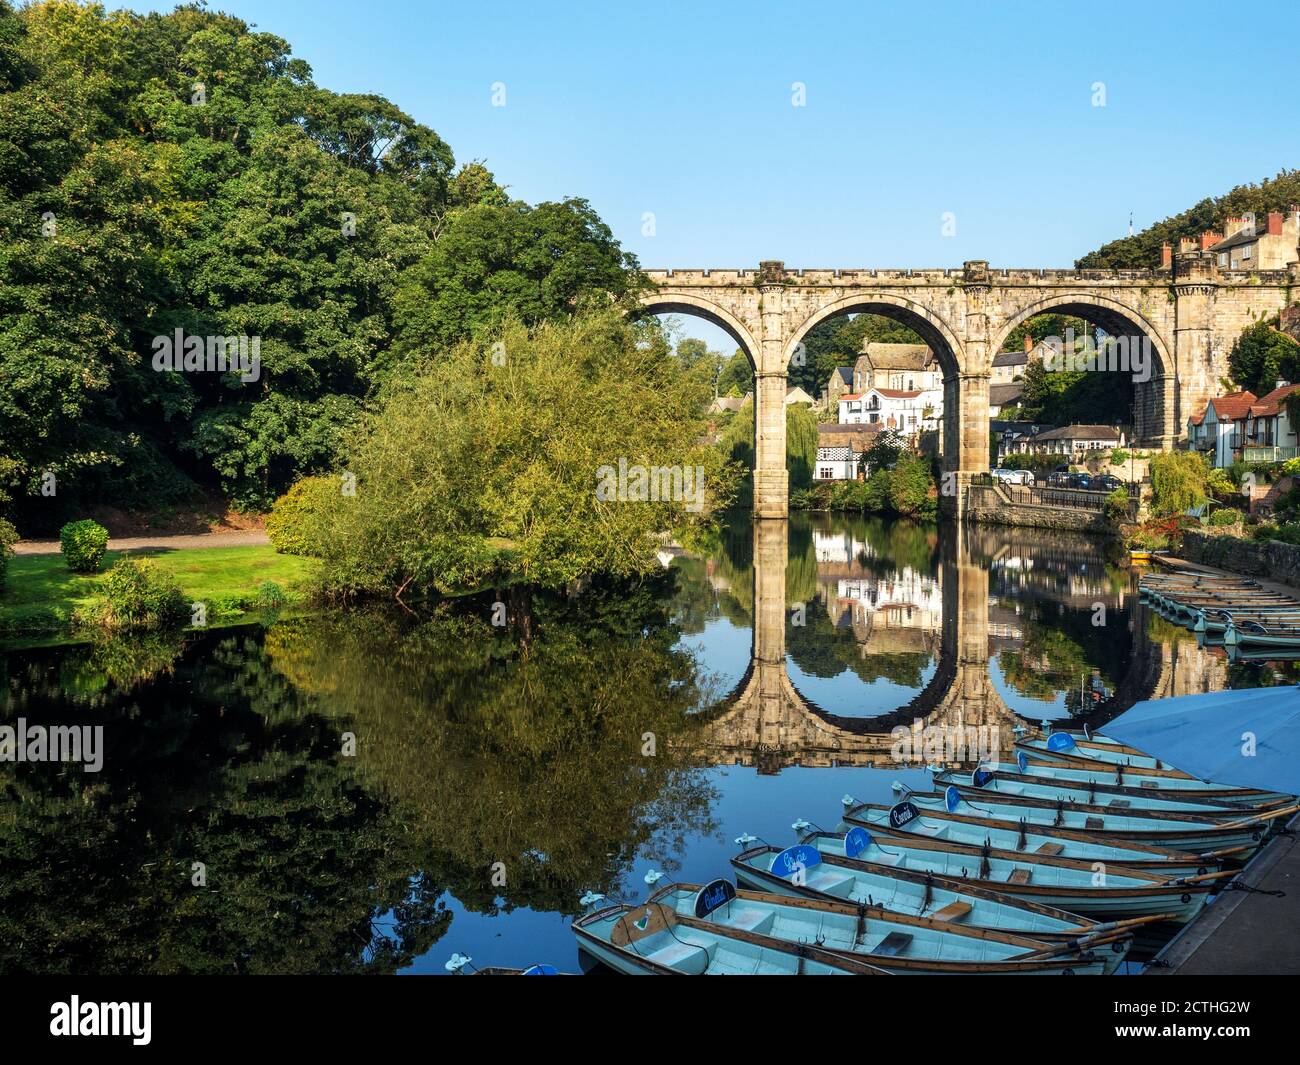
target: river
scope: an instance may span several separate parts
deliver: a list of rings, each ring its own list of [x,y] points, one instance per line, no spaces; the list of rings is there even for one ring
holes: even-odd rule
[[[725,874],[741,834],[788,844],[796,818],[833,828],[843,795],[885,801],[898,785],[927,789],[926,763],[964,764],[1010,746],[1017,722],[1078,717],[1100,724],[1136,700],[1296,680],[1294,663],[1235,663],[1139,605],[1135,579],[1105,540],[1011,528],[949,528],[805,514],[786,523],[737,521],[704,546],[675,556],[660,575],[632,586],[599,581],[560,593],[490,594],[411,613],[388,610],[273,618],[260,625],[139,641],[0,654],[0,721],[103,727],[103,769],[92,774],[71,763],[0,762],[0,972],[440,972],[453,951],[486,965],[578,967],[569,920],[588,890],[617,899],[643,896],[647,871],[699,883]]]

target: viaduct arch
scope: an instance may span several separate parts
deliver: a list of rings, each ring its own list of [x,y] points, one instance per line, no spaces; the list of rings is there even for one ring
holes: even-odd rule
[[[960,270],[787,270],[781,261],[765,261],[755,270],[648,270],[652,288],[641,298],[642,313],[682,313],[700,316],[723,328],[748,355],[755,369],[755,435],[754,512],[756,518],[784,518],[788,511],[784,406],[788,367],[808,331],[834,315],[869,311],[893,317],[915,329],[932,347],[944,371],[943,463],[956,490],[944,496],[945,507],[959,514],[966,480],[988,467],[988,399],[992,360],[1011,331],[1026,319],[1049,311],[1076,315],[1132,342],[1148,341],[1153,356],[1149,381],[1136,381],[1136,447],[1171,449],[1188,417],[1212,395],[1227,372],[1227,353],[1244,328],[1283,309],[1300,283],[1300,262],[1277,271],[1222,271],[1212,256],[1194,251],[1174,257],[1171,267],[1157,270],[994,270],[984,261],[967,261]]]

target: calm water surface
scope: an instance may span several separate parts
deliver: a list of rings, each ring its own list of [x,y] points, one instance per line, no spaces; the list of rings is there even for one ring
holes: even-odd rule
[[[439,972],[454,951],[481,965],[549,964],[578,971],[570,920],[585,890],[620,899],[643,896],[649,869],[696,883],[727,874],[741,833],[788,844],[797,817],[833,828],[843,795],[886,801],[895,783],[927,789],[926,756],[898,765],[896,728],[942,727],[1009,746],[1016,722],[1081,717],[1098,724],[1139,699],[1295,680],[1292,662],[1233,663],[1138,604],[1135,581],[1103,541],[1017,529],[954,530],[838,518],[737,522],[706,548],[678,556],[659,578],[633,586],[599,583],[568,594],[513,592],[505,597],[507,625],[492,626],[494,594],[413,616],[382,611],[292,619],[180,638],[0,654],[0,722],[103,725],[105,767],[0,763],[0,972]]]

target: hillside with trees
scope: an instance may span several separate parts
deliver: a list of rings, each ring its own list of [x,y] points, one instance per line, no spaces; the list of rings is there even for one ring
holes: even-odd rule
[[[1291,205],[1300,203],[1300,170],[1282,170],[1273,179],[1265,178],[1258,184],[1239,185],[1224,195],[1204,199],[1185,211],[1156,223],[1130,237],[1108,243],[1076,260],[1076,269],[1116,269],[1157,267],[1160,262],[1162,245],[1168,243],[1176,250],[1180,238],[1195,238],[1207,230],[1222,232],[1226,219],[1252,212],[1261,220],[1271,211],[1287,211]]]

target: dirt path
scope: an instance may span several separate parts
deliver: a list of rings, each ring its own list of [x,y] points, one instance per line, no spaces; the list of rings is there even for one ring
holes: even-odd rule
[[[107,549],[115,551],[142,549],[162,549],[166,550],[192,548],[226,547],[259,545],[269,543],[267,533],[258,530],[187,534],[110,538]],[[15,543],[13,549],[16,555],[44,555],[60,553],[60,542],[55,540],[26,540]]]

